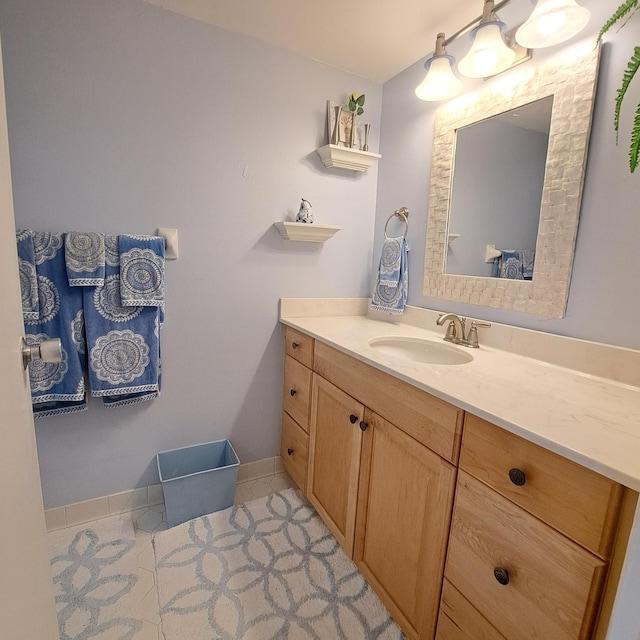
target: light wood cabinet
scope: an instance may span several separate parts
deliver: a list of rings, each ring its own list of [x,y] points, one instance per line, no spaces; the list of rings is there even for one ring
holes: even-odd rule
[[[507,640],[537,640],[544,637],[559,640],[587,640],[593,638],[622,500],[622,488],[614,482],[469,414],[465,424],[445,575],[446,580],[437,640],[466,640],[465,634],[456,636],[451,627],[466,628],[474,616],[484,620],[488,629]],[[456,605],[445,605],[446,597]]]
[[[356,541],[354,560],[361,572],[374,589],[409,639],[433,638],[438,611],[440,592],[456,473],[454,466],[383,418],[367,409],[365,416],[366,430],[364,434],[359,487]]]
[[[315,340],[309,336],[290,327],[286,327],[285,332],[285,354],[295,359],[305,366],[309,368],[313,367],[314,350]]]
[[[441,609],[438,621],[437,640],[505,640],[504,636],[497,631],[468,601],[446,578],[443,582]]]
[[[593,640],[615,542],[624,492],[620,485],[508,432],[323,343],[287,328],[286,336],[281,455],[286,467],[409,640]]]
[[[461,467],[496,491],[602,558],[609,558],[623,491],[623,487],[607,478],[527,441],[471,414],[467,414],[465,419],[464,442],[460,460]]]
[[[285,331],[285,343],[282,428],[280,454],[283,465],[285,469],[304,493],[307,489],[307,479],[309,436],[309,424],[312,372],[314,340],[308,336],[287,327]]]
[[[309,416],[311,392],[311,383],[312,371],[288,355],[285,358],[283,394],[283,409],[305,432],[309,433]]]
[[[350,396],[314,373],[312,388],[311,420],[308,477],[308,498],[350,558],[353,553],[362,435],[360,424],[364,419],[364,407]]]
[[[432,395],[318,341],[315,346],[314,355],[314,371],[324,378],[350,394],[376,413],[399,427],[408,434],[448,461],[457,464],[459,452],[464,412],[450,404]]]
[[[605,562],[595,556],[471,476],[460,471],[445,575],[482,615],[508,639],[551,638],[555,640],[575,640],[590,637],[593,620],[588,607],[598,596],[604,578]]]
[[[448,460],[457,458],[462,412],[448,404],[331,348],[318,343],[314,352],[308,482],[310,500],[409,639],[434,638],[457,467]]]
[[[305,492],[307,484],[308,451],[309,441],[309,435],[285,412],[282,417],[282,428],[280,454],[283,465],[290,476],[297,485]]]

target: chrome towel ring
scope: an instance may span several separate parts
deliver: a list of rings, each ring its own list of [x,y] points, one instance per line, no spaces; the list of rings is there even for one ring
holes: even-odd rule
[[[409,211],[406,207],[402,207],[395,211],[388,219],[385,224],[384,231],[385,239],[389,239],[389,236],[387,234],[387,230],[389,222],[395,217],[397,217],[402,220],[405,224],[405,228],[404,232],[402,236],[404,238],[408,231],[408,219]]]

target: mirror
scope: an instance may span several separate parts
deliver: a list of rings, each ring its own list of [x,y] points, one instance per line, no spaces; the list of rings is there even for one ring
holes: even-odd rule
[[[423,287],[424,296],[457,301],[558,318],[564,316],[571,272],[590,129],[599,53],[592,43],[586,43],[529,69],[516,69],[498,78],[477,93],[464,96],[441,107],[436,114],[432,159]],[[500,133],[515,114],[538,109],[550,112],[547,138],[536,143],[524,141],[525,134],[519,133],[520,145],[512,148],[512,163],[497,163],[505,137],[515,138],[515,132]],[[491,256],[512,257],[508,250],[532,260],[527,279],[514,279],[510,270],[500,273]],[[538,146],[536,165],[525,165],[532,146]],[[521,272],[527,273],[526,260],[521,260]],[[504,200],[499,191],[509,194],[504,207]]]
[[[456,131],[454,166],[449,209],[449,231],[445,268],[447,274],[491,277],[508,276],[508,261],[502,261],[502,256],[487,255],[486,246],[528,251],[534,263],[552,110],[553,96],[547,97],[461,128]],[[528,274],[515,274],[528,279]]]

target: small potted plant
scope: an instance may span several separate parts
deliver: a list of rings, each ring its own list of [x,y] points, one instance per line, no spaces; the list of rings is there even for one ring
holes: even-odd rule
[[[352,115],[351,129],[349,139],[349,146],[353,148],[356,144],[357,121],[356,118],[364,113],[365,94],[352,93],[349,97],[348,108]]]

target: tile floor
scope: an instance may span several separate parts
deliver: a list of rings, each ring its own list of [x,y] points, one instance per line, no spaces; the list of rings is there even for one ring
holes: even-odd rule
[[[151,542],[153,534],[167,528],[164,505],[159,504],[130,513],[136,534],[136,550],[138,562],[138,573],[139,579],[136,586],[140,608],[140,616],[143,622],[142,631],[136,636],[136,640],[165,640],[159,625],[160,619],[158,611],[158,597],[156,584],[154,552]],[[239,504],[268,495],[273,492],[294,486],[286,471],[261,478],[240,483],[236,485],[235,504]]]

